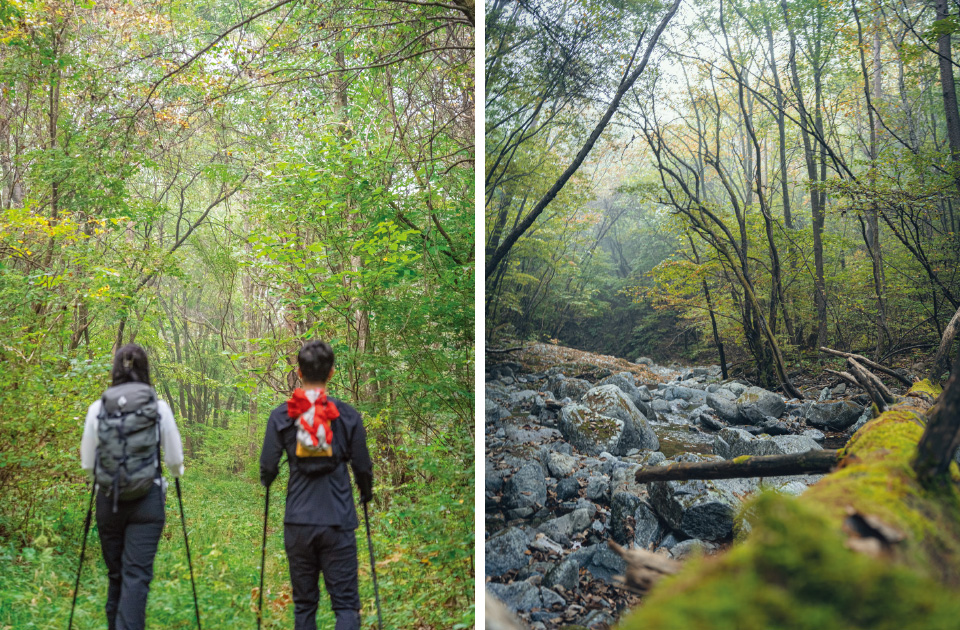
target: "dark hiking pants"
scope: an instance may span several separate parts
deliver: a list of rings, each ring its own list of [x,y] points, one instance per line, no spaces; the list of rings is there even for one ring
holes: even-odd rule
[[[164,494],[160,486],[154,485],[144,498],[118,502],[117,513],[113,513],[113,499],[102,492],[98,493],[96,518],[104,561],[108,569],[109,586],[105,609],[109,630],[143,630],[145,626],[145,615],[149,586],[153,576],[153,564],[159,540],[165,523]]]
[[[295,630],[317,630],[316,615],[320,596],[319,579],[321,572],[336,618],[335,630],[360,630],[357,547],[355,530],[324,526],[285,524],[284,539],[291,578],[295,617]]]

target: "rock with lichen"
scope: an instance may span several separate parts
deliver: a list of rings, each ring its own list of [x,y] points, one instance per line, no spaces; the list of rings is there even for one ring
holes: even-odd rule
[[[646,419],[626,396],[616,386],[608,385],[595,388],[586,393],[581,404],[567,406],[562,409],[560,417],[560,430],[565,440],[582,453],[588,455],[598,455],[605,451],[618,456],[624,455],[634,449],[655,450],[659,449],[659,441]]]
[[[783,399],[777,394],[756,386],[751,386],[739,395],[736,402],[740,421],[749,424],[758,424],[769,417],[778,418],[786,411],[786,405]]]

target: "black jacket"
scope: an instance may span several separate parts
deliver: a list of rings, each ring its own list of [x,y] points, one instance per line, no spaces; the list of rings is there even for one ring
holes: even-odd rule
[[[332,473],[319,476],[306,476],[297,471],[295,418],[288,417],[286,402],[275,408],[269,418],[260,459],[260,478],[263,486],[269,486],[277,476],[282,452],[286,451],[290,469],[284,523],[289,524],[322,525],[353,529],[359,526],[346,464],[349,460],[363,501],[369,501],[372,495],[372,463],[367,449],[365,432],[359,412],[349,405],[330,397],[341,415],[332,422],[334,454],[342,461]]]

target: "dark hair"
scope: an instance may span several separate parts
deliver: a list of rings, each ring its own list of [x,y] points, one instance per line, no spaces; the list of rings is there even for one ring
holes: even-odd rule
[[[148,359],[145,351],[141,346],[132,343],[121,347],[115,354],[112,372],[112,385],[114,386],[130,382],[141,382],[152,386],[149,374],[149,368]]]
[[[315,340],[306,342],[298,352],[297,359],[304,380],[317,383],[326,383],[331,373],[334,363],[334,354],[332,348],[326,342]]]

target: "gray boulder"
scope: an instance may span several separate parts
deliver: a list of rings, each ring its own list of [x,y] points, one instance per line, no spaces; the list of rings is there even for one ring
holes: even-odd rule
[[[630,542],[628,534],[628,519],[632,518],[642,502],[640,498],[634,494],[626,492],[617,492],[612,497],[610,503],[611,511],[610,526],[611,538],[620,545],[626,545]]]
[[[851,401],[836,401],[838,402],[811,403],[807,409],[804,416],[808,424],[817,428],[838,431],[846,429],[855,423],[864,411],[863,407]]]
[[[510,412],[506,409],[489,398],[485,400],[485,420],[486,424],[493,424],[502,419],[510,416]]]
[[[742,429],[727,427],[720,431],[714,438],[714,453],[726,459],[730,459],[744,455],[756,456],[761,455],[779,455],[805,452],[811,450],[822,450],[821,446],[809,436],[801,435],[779,435],[775,436],[765,435],[755,436]]]
[[[578,399],[589,390],[592,386],[587,380],[572,378],[568,378],[559,382],[558,388],[553,390],[562,398],[568,397],[574,400]]]
[[[726,427],[723,422],[706,414],[701,414],[698,419],[701,426],[705,429],[712,431],[719,431]]]
[[[786,422],[773,418],[769,418],[759,425],[763,433],[774,436],[791,435],[791,429]]]
[[[580,452],[589,455],[597,455],[602,451],[619,452],[625,452],[634,446],[631,439],[635,434],[633,427],[627,427],[623,421],[598,414],[586,406],[577,404],[564,407],[561,412],[559,428],[564,439]],[[623,438],[626,443],[622,449],[620,445]]]
[[[653,396],[645,385],[637,387],[638,393],[638,399],[643,402],[649,402],[653,400]]]
[[[614,576],[621,576],[624,574],[626,567],[625,561],[604,543],[597,546],[598,548],[589,556],[589,560],[582,565],[596,578],[601,580],[609,584],[615,584]]]
[[[627,463],[626,465],[618,467],[612,471],[611,478],[611,493],[623,491],[635,494],[638,494],[643,491],[642,485],[635,483],[635,474],[640,465],[635,463]]]
[[[725,395],[719,392],[706,395],[706,404],[715,411],[718,418],[728,423],[734,423],[738,421],[739,417],[739,409],[735,398],[730,394]]]
[[[502,427],[505,439],[516,444],[541,444],[560,437],[560,433],[555,429],[539,426],[533,423],[534,419],[526,416],[513,416],[502,421]]]
[[[651,407],[654,412],[665,413],[670,413],[673,411],[672,407],[670,403],[664,399],[660,398],[656,398],[651,402]]]
[[[707,395],[704,390],[681,386],[672,386],[663,391],[665,400],[683,400],[698,405],[706,402]]]
[[[641,357],[637,359],[636,358],[635,363],[640,365],[649,366],[654,365],[654,361],[647,357]]]
[[[727,539],[732,535],[736,511],[741,502],[741,497],[757,487],[756,483],[749,480],[690,480],[679,481],[655,482],[648,484],[651,505],[666,524],[690,537],[713,541]],[[677,459],[689,461],[704,461],[712,458],[688,454]]]
[[[558,585],[569,591],[575,591],[579,585],[579,562],[575,559],[568,557],[556,565],[546,573],[542,581],[542,586],[551,589]]]
[[[524,568],[528,563],[528,557],[525,553],[528,547],[528,539],[526,534],[518,528],[508,528],[495,534],[485,542],[485,573],[489,576],[497,576],[505,574],[509,571]]]
[[[591,512],[585,508],[580,508],[563,516],[547,521],[538,528],[538,531],[555,541],[564,545],[569,545],[573,536],[589,528],[592,520],[593,520]]]
[[[849,438],[854,434],[868,422],[872,419],[873,415],[872,412],[872,408],[865,408],[864,412],[860,416],[855,423],[848,428],[845,433]]]
[[[544,472],[540,465],[535,463],[530,463],[519,469],[504,485],[503,502],[505,508],[532,508],[542,506],[546,503],[546,484]]]
[[[531,407],[539,397],[538,393],[532,390],[521,390],[523,391],[512,392],[509,396],[509,404],[513,407]]]
[[[608,385],[601,385],[588,390],[582,397],[581,404],[589,407],[597,413],[625,421],[631,420],[637,423],[646,419],[633,402],[625,393],[616,386]]]
[[[605,475],[593,476],[588,479],[588,483],[584,493],[587,499],[596,503],[605,503],[610,490],[609,478]]]
[[[557,484],[555,492],[558,500],[560,501],[564,501],[576,498],[579,493],[580,487],[578,479],[572,477],[568,477],[560,480]]]
[[[506,584],[487,583],[487,590],[503,603],[507,608],[516,611],[526,611],[544,606],[541,594],[541,588],[528,581],[520,581]]]
[[[617,387],[622,391],[635,403],[644,401],[640,397],[640,390],[637,388],[633,374],[628,372],[620,372],[607,377],[599,381],[598,385],[613,385]]]
[[[547,466],[550,473],[553,477],[560,479],[571,476],[573,472],[577,462],[576,458],[570,455],[558,452],[552,451],[547,456]]]
[[[734,397],[738,397],[747,390],[749,386],[739,382],[732,382],[724,383],[721,388],[731,393]]]
[[[599,455],[603,450],[621,457],[633,449],[654,450],[659,449],[659,441],[646,419],[627,396],[617,387],[608,385],[593,388],[584,394],[582,404],[565,406],[561,411],[560,430],[564,438],[582,453],[590,455]]]
[[[736,399],[740,420],[750,424],[758,424],[769,417],[778,418],[785,412],[786,405],[783,399],[777,394],[759,387],[752,386],[747,389]]]
[[[659,520],[653,510],[636,495],[626,492],[618,492],[611,498],[611,510],[610,527],[611,537],[616,542],[622,545],[633,545],[645,549],[659,540],[663,533]],[[632,536],[629,531],[631,524],[633,529]]]
[[[599,630],[611,628],[615,624],[616,620],[611,614],[603,610],[596,609],[589,612],[579,624],[588,630]]]
[[[663,535],[663,529],[659,520],[655,512],[645,503],[641,503],[634,513],[634,545],[639,548],[646,549],[657,543]]]

